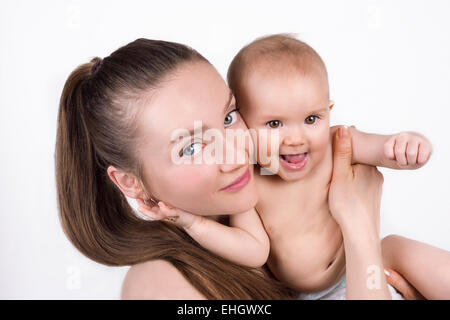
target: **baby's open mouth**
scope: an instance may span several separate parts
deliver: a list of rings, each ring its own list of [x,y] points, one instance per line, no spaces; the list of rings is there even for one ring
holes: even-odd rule
[[[308,160],[308,153],[302,153],[298,154],[288,154],[280,155],[280,161],[283,167],[289,170],[300,170],[304,168]]]
[[[307,153],[304,153],[300,154],[292,154],[280,155],[281,158],[285,161],[289,163],[296,164],[302,162],[306,157]]]

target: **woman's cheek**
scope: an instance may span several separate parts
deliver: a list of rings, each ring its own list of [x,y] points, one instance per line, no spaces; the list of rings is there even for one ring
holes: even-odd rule
[[[215,192],[217,187],[216,185],[215,166],[203,164],[191,164],[189,165],[180,165],[173,169],[168,177],[168,189],[171,193],[175,193],[179,197],[190,199],[197,201],[201,200],[199,198]]]

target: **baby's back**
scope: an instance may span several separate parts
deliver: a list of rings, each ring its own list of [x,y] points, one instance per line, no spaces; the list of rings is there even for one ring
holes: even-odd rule
[[[293,289],[302,292],[312,292],[322,290],[336,283],[345,272],[345,257],[342,236],[338,225],[330,214],[328,203],[328,192],[332,171],[332,153],[330,144],[325,158],[317,166],[306,178],[293,182],[285,182],[277,176],[259,175],[259,168],[255,169],[255,176],[260,196],[260,200],[256,208],[262,219],[266,230],[270,238],[271,249],[268,261],[268,266],[274,275]]]

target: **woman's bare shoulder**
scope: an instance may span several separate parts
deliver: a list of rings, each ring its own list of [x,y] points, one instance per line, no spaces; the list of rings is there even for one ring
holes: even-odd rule
[[[146,262],[140,263],[132,266],[128,271],[122,284],[121,299],[183,299],[187,300],[192,299],[206,299],[203,295],[186,280],[183,276],[171,263],[164,260],[152,260]]]

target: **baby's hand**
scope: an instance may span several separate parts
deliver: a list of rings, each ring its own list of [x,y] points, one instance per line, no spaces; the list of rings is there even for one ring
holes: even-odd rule
[[[148,204],[153,202],[148,201],[150,203],[145,203],[142,199],[137,199],[139,206],[137,210],[146,216],[151,218],[155,220],[163,220],[170,221],[174,223],[178,226],[182,228],[187,229],[191,228],[194,223],[199,221],[202,217],[190,213],[176,208],[171,207],[160,201],[152,206]]]
[[[391,137],[384,145],[384,152],[386,157],[391,160],[395,160],[400,168],[405,169],[416,169],[422,167],[429,159],[432,153],[432,146],[429,140],[417,133],[411,132],[402,132]]]

